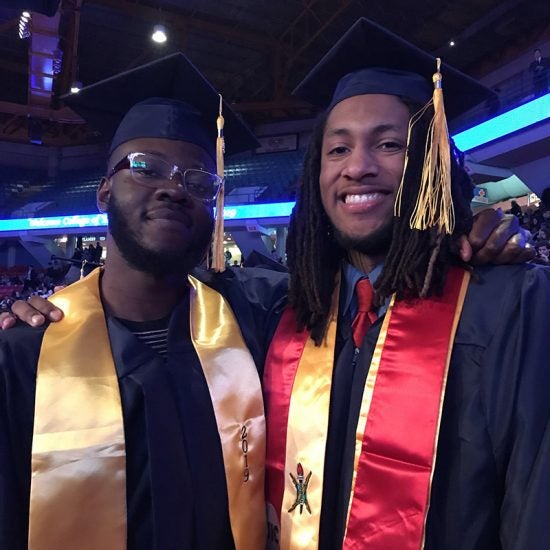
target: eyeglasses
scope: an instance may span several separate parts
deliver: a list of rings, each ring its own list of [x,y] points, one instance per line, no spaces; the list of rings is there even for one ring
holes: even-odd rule
[[[108,176],[109,178],[121,170],[129,169],[132,178],[136,183],[153,188],[161,188],[174,181],[182,186],[193,197],[203,201],[214,201],[224,180],[217,175],[200,169],[191,169],[181,170],[177,165],[173,165],[153,154],[133,152],[122,159],[114,166]],[[179,176],[180,180],[175,180],[175,176]]]

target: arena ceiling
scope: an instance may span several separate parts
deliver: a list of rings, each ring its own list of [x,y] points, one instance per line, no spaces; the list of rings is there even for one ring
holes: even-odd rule
[[[309,69],[359,16],[367,16],[420,46],[443,57],[447,62],[478,78],[513,59],[530,47],[550,38],[550,2],[545,0],[175,0],[5,0],[0,5],[0,140],[18,142],[41,141],[46,145],[64,145],[88,142],[98,138],[58,99],[76,80],[86,85],[176,51],[183,51],[205,74],[250,124],[312,115],[310,107],[292,98],[291,91]],[[18,27],[21,10],[30,8],[33,12],[31,37],[19,39]],[[150,41],[153,25],[161,23],[168,29],[169,39],[163,46]],[[51,81],[51,92],[43,82],[48,80],[48,67],[55,57],[62,58],[59,73]],[[54,12],[59,4],[58,18],[49,18],[39,12]]]

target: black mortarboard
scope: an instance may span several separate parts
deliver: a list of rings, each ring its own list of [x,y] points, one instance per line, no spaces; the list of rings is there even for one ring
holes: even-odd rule
[[[108,140],[112,140],[110,152],[124,142],[141,137],[153,137],[182,140],[198,144],[215,157],[217,132],[216,123],[219,111],[219,94],[192,63],[181,53],[176,53],[158,60],[124,72],[83,88],[78,93],[66,94],[62,98],[67,104]],[[248,150],[260,146],[250,130],[224,101],[223,112],[225,120],[224,130],[227,153],[232,154]]]
[[[294,94],[318,106],[329,109],[344,99],[358,95],[379,93],[399,96],[410,99],[420,104],[424,104],[431,98],[433,91],[432,77],[436,69],[436,58],[377,24],[365,18],[360,18],[318,63],[295,89]],[[472,78],[443,63],[441,67],[447,117],[451,120],[485,100],[495,96],[493,92]]]

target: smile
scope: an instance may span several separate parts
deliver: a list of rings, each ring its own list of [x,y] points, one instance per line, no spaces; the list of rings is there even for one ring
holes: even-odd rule
[[[380,192],[370,192],[372,193],[358,194],[349,194],[344,197],[344,202],[347,204],[359,204],[373,202],[378,200],[385,196],[385,194]]]

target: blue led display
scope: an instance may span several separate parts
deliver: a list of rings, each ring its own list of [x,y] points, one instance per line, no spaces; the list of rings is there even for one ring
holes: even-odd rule
[[[47,229],[47,230],[56,229],[63,233],[63,229],[76,228],[94,228],[107,226],[107,214],[88,214],[86,215],[77,215],[52,217],[0,220],[0,232],[36,230]],[[260,204],[236,205],[229,205],[224,208],[224,219],[229,220],[261,219],[283,217],[289,216],[295,203],[291,202]]]
[[[495,117],[469,129],[452,136],[456,145],[460,150],[464,152],[475,148],[544,120],[550,118],[550,93],[543,96]]]

